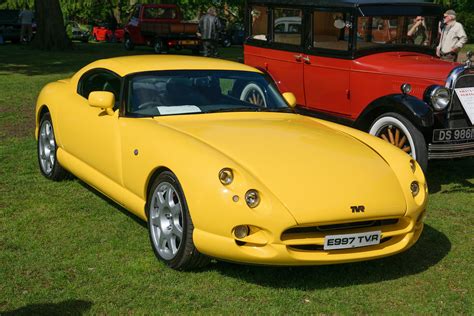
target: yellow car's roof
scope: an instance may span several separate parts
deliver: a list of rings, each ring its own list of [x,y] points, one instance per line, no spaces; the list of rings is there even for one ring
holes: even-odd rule
[[[139,55],[137,56],[129,56],[98,60],[84,67],[79,73],[83,73],[94,68],[104,68],[112,71],[121,76],[125,76],[132,73],[148,71],[173,70],[230,70],[243,71],[260,72],[252,67],[239,63],[220,59],[190,56],[176,55]]]

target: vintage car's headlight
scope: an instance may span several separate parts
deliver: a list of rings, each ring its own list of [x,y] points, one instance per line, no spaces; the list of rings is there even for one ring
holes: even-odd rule
[[[232,183],[234,178],[233,172],[232,169],[228,168],[223,168],[219,173],[219,178],[220,182],[224,185],[228,185]]]
[[[425,101],[431,104],[433,108],[437,111],[441,111],[445,109],[448,105],[450,100],[450,90],[445,87],[443,87],[438,85],[434,85],[429,87],[428,87],[425,93]]]
[[[258,206],[260,202],[260,197],[259,192],[253,189],[251,189],[247,191],[245,195],[245,199],[247,204],[250,208],[254,208]]]

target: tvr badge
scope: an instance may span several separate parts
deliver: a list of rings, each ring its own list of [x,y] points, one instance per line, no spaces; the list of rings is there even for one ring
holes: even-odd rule
[[[365,206],[361,205],[357,206],[350,206],[350,207],[352,211],[352,213],[358,213],[365,212]]]

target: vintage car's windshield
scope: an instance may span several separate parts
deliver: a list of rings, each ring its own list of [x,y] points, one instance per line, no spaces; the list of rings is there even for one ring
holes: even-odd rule
[[[199,113],[246,111],[291,111],[271,80],[259,73],[240,71],[209,71],[199,70],[187,71],[170,71],[150,72],[134,75],[129,82],[127,94],[127,114],[133,116],[154,116]]]
[[[438,24],[439,18],[436,16],[388,16],[375,15],[371,16],[364,16],[358,17],[357,26],[357,31],[356,50],[362,50],[376,48],[381,48],[395,45],[398,46],[405,46],[408,48],[422,47],[427,48],[434,48],[436,44],[438,29]]]

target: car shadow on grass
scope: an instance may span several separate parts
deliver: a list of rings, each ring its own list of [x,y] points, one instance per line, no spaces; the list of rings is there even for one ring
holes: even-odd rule
[[[446,235],[430,226],[425,225],[424,231],[418,242],[410,249],[403,253],[381,259],[361,262],[332,265],[304,267],[275,267],[242,265],[218,261],[208,266],[205,271],[213,270],[232,278],[241,279],[251,283],[274,288],[291,288],[307,290],[344,287],[359,284],[367,284],[396,279],[420,273],[427,270],[438,263],[450,252],[451,244]]]
[[[116,209],[135,222],[141,226],[146,229],[148,229],[147,224],[146,222],[117,203],[102,193],[81,180],[72,175],[70,175],[71,179],[75,179],[84,189],[88,190],[103,200],[109,205],[113,208]]]
[[[29,304],[25,306],[14,310],[6,311],[0,311],[0,315],[4,316],[21,315],[46,315],[50,316],[59,315],[81,315],[87,312],[91,307],[93,303],[89,301],[79,300],[69,300],[58,303],[49,303],[33,304]]]
[[[474,193],[474,183],[468,179],[474,179],[474,158],[463,158],[465,159],[460,159],[432,161],[429,162],[429,168],[426,175],[430,194],[437,193],[452,193],[457,192]]]

